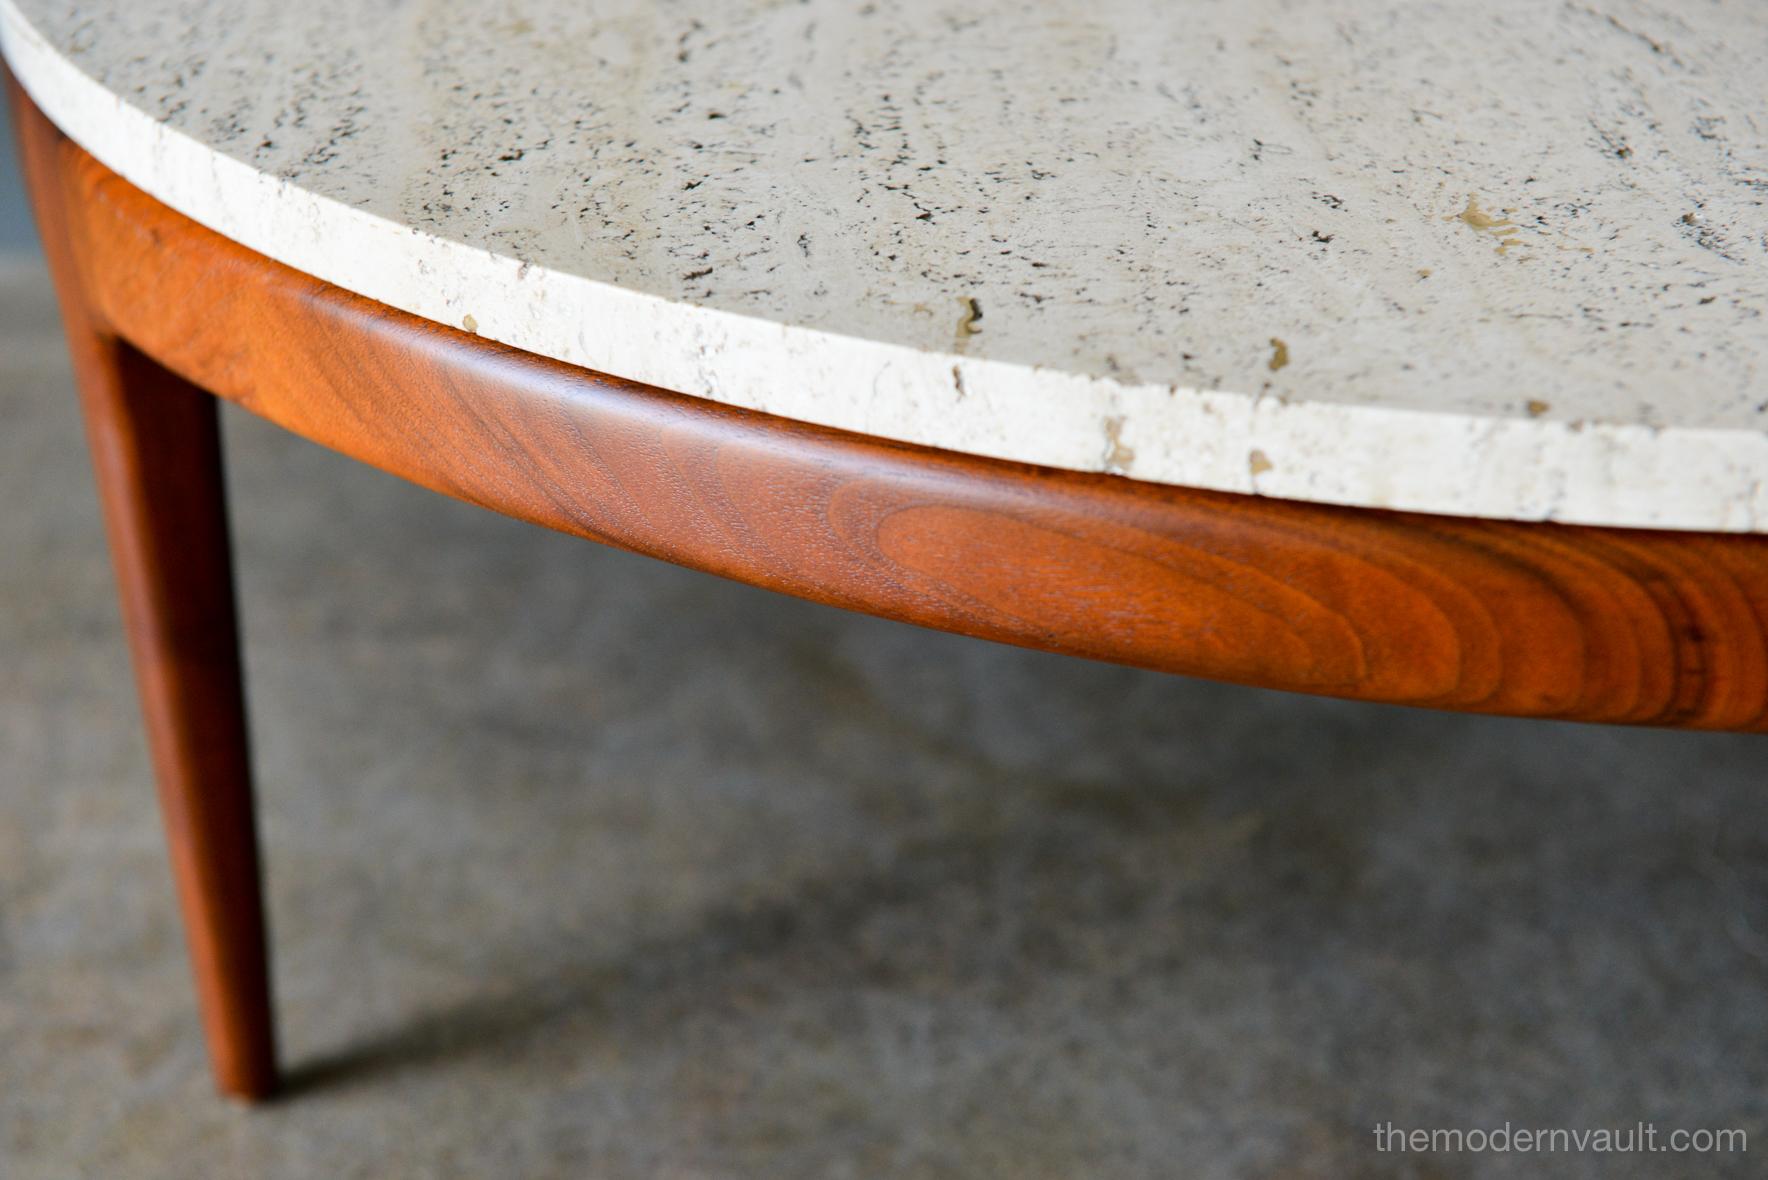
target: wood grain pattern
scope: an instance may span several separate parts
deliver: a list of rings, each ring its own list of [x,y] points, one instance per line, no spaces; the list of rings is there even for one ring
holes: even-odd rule
[[[92,312],[93,297],[69,232],[78,214],[63,203],[60,170],[65,144],[27,105],[15,87],[12,96],[31,195],[62,306],[157,784],[163,818],[216,1084],[223,1094],[258,1099],[275,1089],[276,1071],[267,954],[216,400],[135,350]]]
[[[1152,668],[1299,691],[1457,710],[1723,729],[1768,729],[1768,538],[1556,526],[1337,508],[1175,488],[969,457],[798,424],[629,383],[508,349],[348,294],[234,245],[155,202],[66,141],[39,152],[40,184],[57,187],[86,293],[112,330],[190,381],[311,439],[434,489],[526,520],[822,602],[994,640]]]

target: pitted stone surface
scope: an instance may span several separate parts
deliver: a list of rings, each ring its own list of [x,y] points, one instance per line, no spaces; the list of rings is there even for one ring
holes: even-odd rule
[[[1756,2],[1412,3],[1381,13],[1362,3],[891,3],[641,2],[414,3],[0,0],[6,56],[41,107],[104,162],[174,207],[278,260],[406,310],[559,359],[756,410],[956,450],[1179,484],[1339,503],[1589,523],[1768,531],[1768,120],[1760,97],[1768,8]]]

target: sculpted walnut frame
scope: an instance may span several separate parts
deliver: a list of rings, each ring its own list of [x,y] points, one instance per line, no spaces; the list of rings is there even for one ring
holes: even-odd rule
[[[1574,527],[1343,508],[1194,490],[968,456],[797,423],[612,378],[494,344],[342,291],[226,240],[134,188],[63,136],[8,79],[26,171],[75,363],[217,1085],[245,1099],[272,1093],[277,1074],[216,407],[223,398],[307,438],[443,493],[552,528],[800,597],[972,636],[1159,670],[1346,698],[1520,716],[1732,730],[1768,730],[1768,536]]]

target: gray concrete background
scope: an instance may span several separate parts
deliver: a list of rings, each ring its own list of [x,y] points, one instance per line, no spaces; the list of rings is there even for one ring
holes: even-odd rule
[[[35,253],[36,241],[20,178],[7,101],[4,91],[0,91],[0,253],[24,252]]]
[[[40,271],[0,265],[0,1176],[38,1178],[347,1177],[1328,1177],[1747,1176],[1768,1139],[1768,741],[1460,717],[1282,696],[1048,657],[823,609],[500,519],[391,479],[230,410],[225,414],[289,1097],[260,1111],[236,1110],[210,1095],[140,729],[61,341]],[[1642,1119],[1668,1128],[1744,1127],[1753,1152],[1729,1157],[1400,1155],[1376,1152],[1370,1127],[1623,1127]]]

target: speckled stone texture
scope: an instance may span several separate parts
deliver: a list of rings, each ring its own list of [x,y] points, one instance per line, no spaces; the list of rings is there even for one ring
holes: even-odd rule
[[[1768,741],[1446,716],[1280,696],[1047,657],[821,609],[509,522],[407,486],[229,411],[227,421],[285,1046],[296,1087],[286,1101],[249,1113],[211,1097],[95,505],[44,278],[0,269],[0,839],[0,1175],[9,1180],[372,1177],[827,1178],[1748,1176],[1768,1141]],[[1396,1156],[1373,1151],[1372,1124],[1486,1126],[1508,1120],[1536,1125],[1744,1126],[1747,1158]]]
[[[1527,519],[1768,531],[1768,129],[1761,102],[1768,10],[1759,0],[1504,0],[1373,5],[1357,0],[778,3],[750,0],[359,4],[356,0],[0,0],[5,51],[41,106],[101,159],[163,200],[264,253],[379,300],[549,356],[753,409],[960,451],[1197,486],[1311,500]]]

